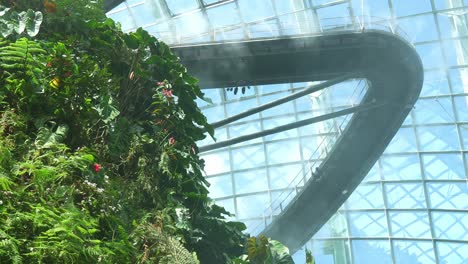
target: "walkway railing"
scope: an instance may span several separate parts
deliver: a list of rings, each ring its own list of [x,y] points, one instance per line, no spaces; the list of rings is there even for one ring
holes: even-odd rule
[[[337,17],[323,18],[317,23],[312,19],[295,19],[294,23],[287,23],[281,22],[282,16],[290,16],[291,14],[277,16],[278,19],[251,22],[249,23],[237,24],[220,28],[214,28],[201,33],[186,35],[179,35],[177,32],[161,31],[156,32],[158,38],[162,40],[172,47],[187,46],[210,43],[237,41],[242,41],[268,39],[278,39],[290,37],[313,36],[340,31],[361,32],[371,29],[386,31],[400,36],[410,42],[411,38],[399,28],[394,19],[371,16]],[[261,27],[261,29],[252,29],[251,26]]]
[[[344,117],[344,118],[340,123],[333,126],[325,133],[328,136],[323,136],[319,144],[309,159],[305,171],[301,170],[289,184],[281,194],[277,196],[265,210],[261,216],[263,222],[252,226],[248,226],[248,229],[251,234],[255,235],[259,233],[273,220],[276,215],[280,214],[283,210],[294,198],[305,184],[309,180],[318,182],[322,179],[317,175],[315,175],[314,170],[319,167],[322,162],[331,151],[336,142],[346,128],[353,114],[351,114]],[[351,103],[351,101],[357,95],[360,101],[361,100],[367,88],[367,82],[361,79],[354,90],[352,95],[347,98],[347,105],[354,105],[355,102]]]

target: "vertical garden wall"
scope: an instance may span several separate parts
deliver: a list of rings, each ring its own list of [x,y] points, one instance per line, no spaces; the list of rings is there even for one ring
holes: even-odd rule
[[[204,131],[213,132],[195,103],[195,99],[203,96],[193,77],[189,76],[165,44],[158,41],[142,29],[125,35],[114,22],[104,16],[98,1],[78,0],[64,0],[53,2],[37,0],[12,1],[2,0],[0,11],[0,263],[124,263],[137,262],[162,263],[225,263],[235,256],[241,255],[246,236],[241,233],[244,224],[224,221],[227,211],[211,203],[207,195],[206,182],[202,174],[203,162],[198,158],[195,142],[203,138]]]

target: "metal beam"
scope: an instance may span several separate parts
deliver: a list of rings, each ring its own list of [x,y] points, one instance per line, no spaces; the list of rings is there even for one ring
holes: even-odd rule
[[[382,106],[382,104],[370,103],[366,104],[360,105],[335,112],[307,119],[276,127],[276,128],[266,130],[224,141],[205,146],[199,148],[200,153],[216,149],[225,147],[250,140],[269,135],[285,131],[323,121],[329,119],[357,112],[373,109],[377,107]]]
[[[268,103],[250,109],[241,113],[213,123],[210,125],[214,128],[218,128],[238,120],[254,114],[258,113],[262,111],[296,99],[311,93],[318,91],[347,80],[352,78],[356,75],[349,74],[315,85],[312,85],[301,91]]]

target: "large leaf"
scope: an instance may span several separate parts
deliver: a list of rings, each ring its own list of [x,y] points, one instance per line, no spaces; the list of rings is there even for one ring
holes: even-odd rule
[[[115,119],[120,113],[120,111],[113,105],[113,101],[111,97],[107,95],[103,96],[101,101],[99,105],[93,108],[98,112],[98,113],[101,117],[101,118],[104,123],[108,123]]]
[[[294,264],[294,262],[292,258],[289,253],[289,249],[278,241],[274,240],[271,240],[269,244],[271,253],[271,262],[267,262],[269,263],[276,264]]]
[[[4,15],[11,9],[4,6],[0,5],[0,17],[4,16]]]
[[[0,34],[5,38],[12,34],[14,30],[13,25],[2,19],[0,19]]]
[[[25,23],[26,30],[28,35],[32,37],[36,36],[39,32],[39,30],[43,20],[43,16],[41,12],[37,11],[36,12],[30,9],[26,12],[24,23]]]
[[[10,22],[14,24],[14,30],[15,30],[17,34],[21,34],[25,30],[27,17],[26,14],[26,12],[19,12],[21,13],[12,12],[11,17],[14,19]]]
[[[66,137],[69,128],[65,125],[59,125],[54,133],[51,129],[45,127],[41,127],[38,132],[35,142],[35,145],[39,147],[40,148],[49,148],[59,143],[62,143]]]

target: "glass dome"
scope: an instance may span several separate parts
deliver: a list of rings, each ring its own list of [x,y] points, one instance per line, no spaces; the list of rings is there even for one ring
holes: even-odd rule
[[[318,263],[465,263],[468,258],[468,189],[467,167],[468,131],[468,0],[255,0],[127,0],[107,12],[107,16],[121,23],[123,31],[131,31],[141,27],[173,47],[202,43],[289,37],[318,34],[338,30],[365,30],[370,28],[388,30],[402,36],[413,44],[423,61],[425,80],[420,98],[390,144],[359,186],[329,221],[303,246],[311,249]],[[270,204],[281,202],[287,203],[311,176],[311,164],[322,161],[341,133],[351,115],[264,137],[205,153],[207,180],[211,183],[210,192],[215,201],[235,214],[234,218],[246,222],[249,232],[255,235],[271,222],[271,217],[265,217],[265,211],[271,210]],[[260,131],[358,104],[368,86],[364,79],[355,79],[246,118],[216,130],[217,139],[222,140]],[[211,123],[253,107],[302,90],[312,83],[280,83],[271,85],[252,86],[243,93],[234,93],[225,89],[209,89],[203,90],[213,103],[198,102]],[[298,251],[294,258],[299,263],[304,262],[304,251]],[[200,146],[214,143],[209,139],[205,139]]]

